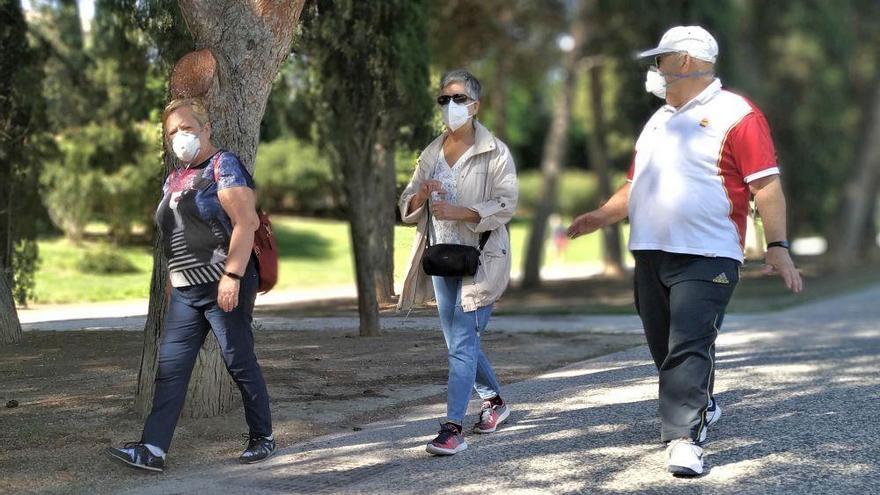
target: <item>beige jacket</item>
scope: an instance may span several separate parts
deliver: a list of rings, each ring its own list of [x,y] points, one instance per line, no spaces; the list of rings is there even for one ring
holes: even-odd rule
[[[461,307],[468,312],[493,303],[500,297],[509,284],[511,264],[510,240],[506,226],[515,213],[518,199],[518,185],[514,162],[508,148],[480,123],[475,121],[476,132],[474,148],[465,162],[457,182],[459,204],[475,210],[482,217],[479,223],[459,222],[459,234],[466,244],[478,246],[480,232],[493,231],[481,255],[481,263],[475,276],[462,278]],[[422,271],[421,261],[426,241],[427,215],[425,206],[408,213],[409,203],[424,181],[429,180],[439,157],[446,132],[434,140],[420,155],[412,179],[400,197],[399,206],[403,223],[417,224],[417,233],[397,310],[408,310],[414,305],[420,305],[434,298],[432,279]]]

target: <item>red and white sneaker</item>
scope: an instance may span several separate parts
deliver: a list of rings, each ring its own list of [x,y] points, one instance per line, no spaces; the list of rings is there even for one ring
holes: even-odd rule
[[[468,446],[464,439],[460,429],[457,425],[448,422],[442,425],[437,437],[425,447],[428,452],[435,455],[453,455],[459,452],[466,450]]]
[[[479,421],[474,425],[473,432],[481,434],[486,434],[495,432],[498,426],[508,418],[510,411],[506,404],[494,405],[491,400],[487,400],[482,403]]]

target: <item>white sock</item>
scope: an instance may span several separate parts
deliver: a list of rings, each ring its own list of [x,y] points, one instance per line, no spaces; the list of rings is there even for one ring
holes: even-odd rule
[[[163,459],[165,459],[166,455],[165,451],[158,447],[150,444],[144,444],[147,449],[154,455]]]

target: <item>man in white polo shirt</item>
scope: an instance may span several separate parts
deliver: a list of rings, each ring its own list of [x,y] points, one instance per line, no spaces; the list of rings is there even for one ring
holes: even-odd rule
[[[667,469],[676,475],[702,475],[702,448],[707,428],[719,419],[722,411],[713,398],[715,342],[727,305],[740,275],[749,198],[754,195],[768,241],[765,272],[779,274],[789,289],[800,293],[803,282],[791,259],[786,234],[786,207],[769,126],[760,110],[747,99],[723,89],[713,70],[719,52],[716,40],[699,26],[678,26],[667,31],[656,48],[640,53],[638,58],[655,57],[647,76],[645,89],[667,102],[647,122],[637,141],[628,180],[604,205],[575,219],[568,231],[573,239],[629,217],[631,222],[629,246],[636,261],[634,289],[636,308],[642,320],[649,348],[659,372],[659,407],[662,425],[661,440],[667,443]]]

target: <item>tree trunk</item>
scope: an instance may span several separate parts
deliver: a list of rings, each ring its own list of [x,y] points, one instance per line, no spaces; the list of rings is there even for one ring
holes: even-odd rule
[[[149,414],[151,407],[158,361],[158,350],[162,327],[167,307],[167,301],[165,290],[168,279],[167,269],[162,254],[161,240],[157,235],[154,241],[154,255],[147,320],[144,329],[144,340],[135,399],[135,410],[141,417],[145,417]],[[166,156],[165,161],[167,170],[170,159]]]
[[[11,275],[12,269],[13,246],[12,231],[12,188],[14,184],[10,173],[7,177],[9,190],[6,195],[7,201],[5,208],[7,233],[5,233],[6,245],[2,247],[6,252],[0,259],[0,343],[19,343],[21,338],[21,328],[16,309],[12,288],[8,282],[13,279]],[[5,266],[7,262],[10,266]]]
[[[359,319],[359,334],[364,337],[377,336],[381,334],[376,289],[377,285],[376,272],[372,265],[377,261],[375,256],[379,251],[379,247],[373,242],[376,238],[375,226],[377,225],[374,208],[379,206],[369,198],[374,195],[359,183],[347,181],[347,193],[349,204],[350,235],[354,260],[358,297]]]
[[[613,194],[609,169],[607,159],[607,148],[606,127],[602,97],[603,93],[602,70],[601,64],[597,61],[590,66],[590,93],[591,109],[593,117],[593,132],[588,135],[588,156],[597,175],[600,195],[603,201],[607,201]],[[619,222],[602,229],[604,272],[604,276],[615,277],[621,277],[624,273],[621,236]]]
[[[351,241],[358,295],[361,336],[371,336],[380,334],[378,299],[389,301],[393,291],[393,236],[396,196],[394,157],[395,145],[411,140],[415,134],[405,131],[405,127],[422,134],[430,111],[426,92],[429,82],[424,35],[424,15],[428,2],[408,0],[369,2],[354,0],[322,0],[312,3],[309,29],[303,31],[301,47],[303,56],[308,59],[310,78],[308,102],[314,112],[319,145],[328,157],[335,177],[343,194]]]
[[[36,179],[40,173],[39,163],[44,158],[40,152],[31,160],[27,154],[36,148],[27,146],[32,136],[36,136],[45,125],[45,119],[42,111],[43,99],[40,92],[44,58],[28,45],[28,26],[19,1],[5,1],[0,9],[3,26],[0,30],[0,67],[4,68],[0,73],[0,344],[20,343],[21,328],[15,305],[15,285],[19,285],[19,292],[28,292],[28,280],[32,272],[29,260],[36,257],[36,251],[32,256],[22,253],[25,247],[35,246],[33,224],[39,215]]]
[[[380,130],[375,148],[374,163],[377,169],[379,189],[378,197],[383,199],[374,202],[376,208],[375,212],[376,228],[372,233],[372,238],[370,245],[375,251],[370,255],[375,261],[373,268],[376,299],[379,304],[390,304],[394,302],[394,233],[396,214],[395,215],[397,190],[396,185],[395,154],[392,133]]]
[[[870,101],[866,108],[865,123],[854,176],[845,187],[838,230],[829,235],[829,240],[833,250],[833,259],[836,267],[841,269],[852,266],[860,262],[861,255],[865,253],[869,247],[876,246],[876,239],[866,237],[876,230],[869,225],[875,220],[871,214],[875,209],[880,183],[880,71],[878,71]]]
[[[384,169],[376,161],[378,155],[384,155],[385,152],[377,153],[377,146],[381,146],[383,131],[381,121],[373,123],[376,136],[362,135],[352,139],[346,148],[345,154],[348,158],[341,163],[340,175],[343,179],[343,190],[346,197],[347,210],[358,297],[359,319],[359,335],[364,337],[377,336],[381,333],[377,295],[377,288],[386,283],[386,275],[381,267],[386,253],[382,251],[384,243],[381,237],[381,226],[389,220],[383,214],[389,204],[393,207],[394,203],[382,194]]]
[[[21,338],[21,328],[12,294],[11,288],[7,282],[7,276],[5,267],[0,267],[0,299],[0,343],[5,344],[16,344],[20,342]]]
[[[60,0],[58,7],[58,30],[63,44],[67,46],[72,50],[81,54],[83,50],[83,32],[77,0]]]
[[[506,139],[506,120],[507,116],[506,109],[507,74],[509,70],[509,58],[503,53],[496,62],[495,67],[493,86],[490,95],[490,101],[492,110],[493,124],[493,133],[502,141]]]
[[[215,144],[236,153],[248,169],[252,173],[259,136],[259,129],[273,80],[290,51],[292,36],[305,0],[224,0],[220,1],[180,0],[180,8],[197,47],[209,50],[216,61],[216,70],[207,93],[208,105],[214,120],[212,134]],[[205,95],[197,90],[194,96]]]
[[[541,167],[543,181],[541,198],[534,214],[527,244],[527,250],[524,265],[522,286],[527,288],[540,286],[540,269],[542,264],[548,218],[557,207],[557,194],[559,177],[564,169],[564,163],[568,142],[568,131],[570,123],[571,105],[576,77],[576,68],[584,38],[584,28],[577,16],[573,22],[572,35],[575,39],[575,47],[564,56],[563,77],[558,96],[556,101],[550,130],[545,141]]]
[[[511,54],[513,50],[511,36],[514,29],[514,12],[508,2],[501,2],[498,6],[500,10],[497,14],[497,20],[504,35],[498,38],[498,50],[496,56],[492,86],[489,96],[492,114],[493,133],[502,141],[506,140],[507,114],[506,110],[507,88],[507,81],[511,66]]]
[[[260,124],[273,80],[290,49],[294,29],[305,0],[248,1],[230,0],[206,2],[195,0],[180,0],[180,9],[199,50],[186,55],[177,63],[171,76],[170,87],[173,97],[202,97],[206,99],[212,119],[212,140],[216,146],[235,152],[249,171],[253,174]],[[190,382],[184,416],[207,417],[221,414],[232,407],[234,386],[227,373],[214,338],[207,338],[199,354]],[[164,290],[168,280],[157,241],[154,252],[154,265],[148,318],[146,323],[135,409],[143,416],[149,412],[153,391],[161,329],[167,304]],[[166,173],[170,163],[166,160]]]

